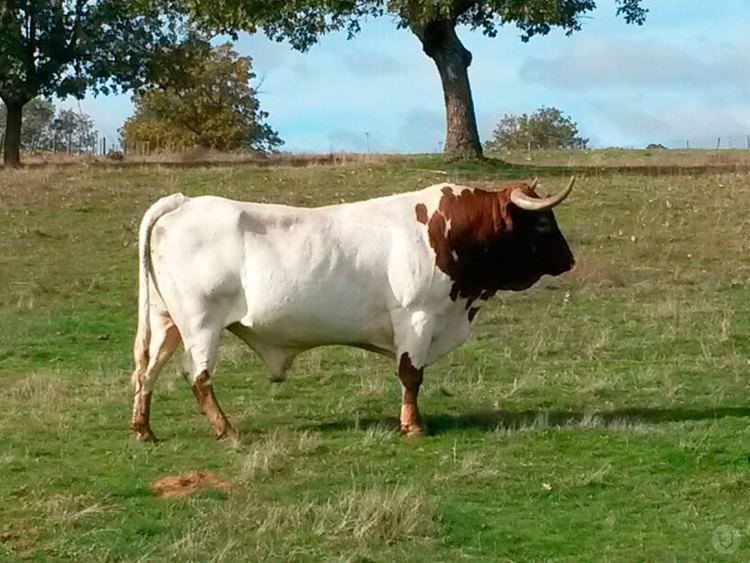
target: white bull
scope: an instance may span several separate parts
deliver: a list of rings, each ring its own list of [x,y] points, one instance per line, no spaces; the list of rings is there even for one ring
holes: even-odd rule
[[[424,367],[466,341],[477,309],[499,289],[525,290],[545,274],[557,275],[572,268],[573,257],[549,210],[569,195],[572,182],[556,196],[540,198],[531,186],[517,181],[492,192],[444,183],[418,191],[353,203],[311,209],[240,202],[211,196],[191,198],[176,194],[160,199],[145,213],[139,232],[139,319],[135,342],[134,405],[131,426],[140,439],[153,439],[148,417],[152,390],[159,371],[180,343],[184,344],[184,372],[217,437],[235,434],[216,400],[211,381],[222,329],[229,329],[260,355],[275,380],[282,380],[296,355],[313,347],[332,344],[353,345],[394,358],[403,389],[400,430],[408,436],[424,431],[416,401]]]

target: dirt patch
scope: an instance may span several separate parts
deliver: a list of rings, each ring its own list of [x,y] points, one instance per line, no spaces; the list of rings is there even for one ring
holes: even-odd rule
[[[0,530],[0,545],[5,546],[13,552],[19,553],[28,551],[34,547],[36,543],[36,538],[38,531],[25,522],[24,522],[15,527],[10,527]]]
[[[177,475],[167,476],[156,480],[152,484],[152,490],[156,496],[165,498],[189,495],[203,489],[210,488],[224,490],[229,488],[230,483],[219,478],[215,473],[208,471],[193,471]]]

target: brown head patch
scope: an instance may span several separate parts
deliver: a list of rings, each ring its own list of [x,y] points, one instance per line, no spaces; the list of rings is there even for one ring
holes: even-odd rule
[[[450,187],[444,186],[438,208],[427,221],[429,242],[436,254],[436,266],[453,280],[450,296],[453,301],[460,297],[472,300],[479,298],[486,299],[501,289],[527,289],[545,273],[558,274],[572,266],[572,255],[557,227],[551,212],[536,213],[520,210],[509,201],[512,190],[520,188],[529,195],[536,196],[531,188],[523,182],[506,183],[499,192],[489,192],[478,189],[464,189],[458,194]],[[538,234],[537,221],[546,221],[550,226],[548,234]]]
[[[415,207],[416,218],[418,222],[423,224],[427,224],[428,220],[428,216],[427,209],[426,205],[422,203],[418,203]]]

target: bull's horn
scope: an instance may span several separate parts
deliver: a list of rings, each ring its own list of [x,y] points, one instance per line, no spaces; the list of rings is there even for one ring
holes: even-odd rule
[[[533,191],[537,186],[538,182],[538,177],[535,177],[532,181],[530,187]]]
[[[519,208],[530,211],[543,211],[551,209],[566,199],[572,189],[576,176],[572,176],[568,185],[565,189],[554,195],[543,198],[537,198],[531,197],[518,188],[514,189],[511,193],[510,200]]]

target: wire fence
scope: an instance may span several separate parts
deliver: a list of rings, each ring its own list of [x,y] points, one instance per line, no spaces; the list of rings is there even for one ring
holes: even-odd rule
[[[97,130],[84,138],[73,135],[56,135],[22,144],[21,150],[40,153],[59,153],[71,155],[81,155],[106,156],[112,153],[133,154],[139,156],[149,156],[160,153],[180,153],[192,151],[196,148],[192,145],[157,142],[152,143],[148,141],[130,142],[124,139],[111,139],[105,136],[100,136]],[[5,133],[0,131],[0,153],[4,152],[5,140]]]
[[[73,135],[55,135],[29,143],[23,143],[21,149],[36,152],[50,152],[72,154],[106,155],[110,151],[117,150],[121,150],[118,142],[110,143],[107,137],[104,136],[100,137],[97,131],[84,138],[80,138]],[[5,133],[0,132],[0,152],[4,151],[5,143]]]
[[[712,149],[716,150],[729,149],[735,149],[750,150],[750,134],[734,134],[730,135],[724,135],[695,137],[680,139],[675,139],[660,144],[666,148],[675,149]]]
[[[182,145],[166,146],[162,143],[154,143],[153,147],[149,141],[130,143],[123,139],[111,139],[105,136],[100,136],[99,131],[95,130],[84,137],[72,135],[52,135],[22,146],[24,150],[35,152],[48,152],[70,154],[86,154],[94,156],[106,156],[113,153],[131,154],[141,156],[149,156],[153,154],[163,152],[178,153],[192,150],[195,147]],[[734,134],[728,135],[693,137],[653,143],[648,144],[645,148],[720,150],[750,150],[750,134]],[[0,153],[4,151],[5,141],[5,133],[0,130]],[[638,146],[624,146],[620,148],[636,149]],[[438,145],[438,153],[442,148],[442,141]]]

